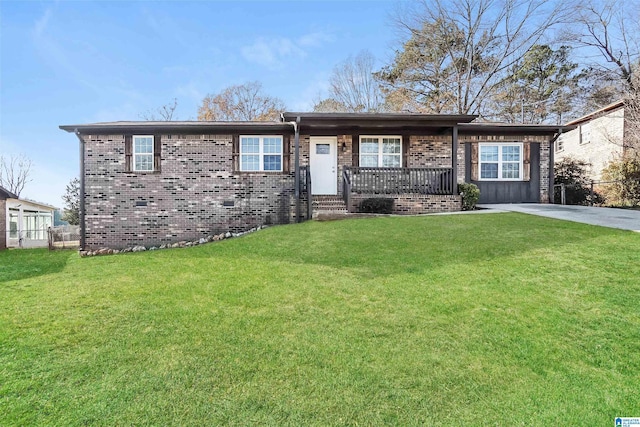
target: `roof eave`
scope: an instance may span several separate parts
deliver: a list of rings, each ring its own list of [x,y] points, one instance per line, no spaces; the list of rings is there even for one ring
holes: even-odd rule
[[[595,119],[624,107],[626,103],[622,100],[611,103],[611,104],[569,122],[565,125],[578,125]]]
[[[459,129],[459,133],[496,133],[494,132],[503,133],[508,132],[518,134],[548,134],[552,135],[560,132],[564,132],[572,130],[576,128],[576,126],[559,125],[533,125],[511,124],[472,123],[460,124]]]
[[[283,121],[292,121],[299,117],[302,119],[302,124],[313,125],[318,125],[325,122],[338,123],[341,125],[345,122],[355,125],[369,125],[374,122],[391,122],[399,124],[406,123],[425,125],[433,123],[452,125],[460,123],[468,123],[476,119],[478,115],[426,114],[404,113],[330,113],[298,112],[286,112],[282,114]]]
[[[280,131],[281,132],[292,131],[291,126],[287,123],[275,122],[204,122],[178,123],[166,122],[160,123],[130,122],[128,123],[104,123],[73,125],[61,125],[59,128],[68,132],[75,132],[76,130],[82,134],[129,133],[183,133],[210,134],[213,132],[225,134],[235,133],[239,131],[264,132]]]

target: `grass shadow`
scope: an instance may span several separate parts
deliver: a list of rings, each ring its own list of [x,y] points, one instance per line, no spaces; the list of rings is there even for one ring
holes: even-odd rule
[[[298,264],[322,265],[334,268],[348,268],[365,269],[367,273],[373,276],[383,277],[400,273],[420,273],[424,271],[464,263],[472,263],[512,256],[542,248],[551,248],[588,241],[596,237],[625,234],[625,231],[515,213],[501,213],[488,215],[465,215],[358,219],[328,222],[309,222],[288,226],[287,231],[280,227],[272,228],[251,236],[179,252],[172,254],[171,258],[187,258],[210,257],[234,259],[286,261]]]
[[[71,257],[77,256],[77,252],[73,250],[50,251],[47,249],[15,249],[0,251],[0,283],[20,280],[55,273],[62,271]]]

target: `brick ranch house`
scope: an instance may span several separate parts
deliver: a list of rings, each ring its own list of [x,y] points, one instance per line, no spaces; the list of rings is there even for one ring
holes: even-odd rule
[[[414,214],[461,210],[461,198],[457,190],[457,182],[473,182],[481,189],[481,203],[538,202],[547,203],[553,184],[553,143],[560,133],[570,128],[559,126],[474,123],[475,115],[382,114],[364,113],[283,113],[279,122],[117,122],[59,126],[63,130],[75,133],[80,142],[81,166],[81,249],[120,248],[136,245],[154,245],[195,239],[215,233],[241,231],[265,224],[284,224],[308,219],[318,209],[340,209],[354,213],[360,201],[370,197],[392,197],[395,201],[395,214]]]

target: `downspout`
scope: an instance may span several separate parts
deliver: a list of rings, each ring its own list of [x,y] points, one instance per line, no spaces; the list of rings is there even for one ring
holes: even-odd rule
[[[287,122],[292,125],[294,129],[295,138],[294,139],[295,143],[294,160],[294,180],[295,190],[296,212],[296,222],[301,222],[300,192],[300,174],[299,165],[300,161],[299,156],[299,131],[300,117],[298,116],[295,122],[293,121]],[[284,114],[282,114],[281,117],[284,122]]]
[[[74,132],[79,141],[80,165],[80,180],[79,197],[80,201],[79,208],[80,240],[80,250],[85,251],[86,238],[85,215],[85,167],[84,163],[85,153],[85,144],[77,127]]]

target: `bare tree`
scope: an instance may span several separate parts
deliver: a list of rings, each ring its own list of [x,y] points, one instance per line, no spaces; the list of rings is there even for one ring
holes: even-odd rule
[[[348,112],[350,111],[348,107],[342,103],[333,98],[324,98],[326,99],[321,99],[314,102],[313,110],[314,112],[327,113]]]
[[[170,121],[174,119],[174,114],[178,104],[177,99],[178,98],[174,98],[173,101],[160,107],[155,110],[148,110],[147,112],[139,114],[141,118],[147,121]]]
[[[198,120],[209,121],[264,121],[277,120],[280,113],[286,109],[283,101],[278,98],[269,96],[263,93],[261,82],[254,81],[239,85],[230,86],[218,94],[214,95],[209,94],[203,100],[201,105],[198,110]]]
[[[29,178],[31,171],[32,161],[23,154],[16,156],[12,156],[8,158],[0,155],[0,186],[1,186],[18,196],[19,196],[26,184],[31,181]]]
[[[378,112],[385,109],[384,100],[384,96],[380,88],[380,84],[374,78],[375,57],[368,50],[363,50],[355,56],[350,56],[346,60],[335,67],[329,81],[330,87],[329,91],[330,98],[345,106],[347,111],[356,112]]]
[[[640,158],[640,76],[637,72],[633,72],[631,78],[631,82],[630,87],[625,97],[623,147],[625,156],[635,158],[637,162]]]
[[[420,0],[416,9],[401,14],[395,22],[404,35],[404,42],[397,52],[394,61],[382,69],[378,76],[385,84],[388,89],[405,89],[428,112],[439,113],[482,114],[485,103],[503,79],[506,72],[526,53],[535,45],[540,43],[549,29],[565,19],[566,13],[564,2],[551,2],[544,0]]]
[[[599,59],[591,62],[592,71],[598,78],[611,80],[613,76],[623,82],[626,89],[635,90],[633,75],[636,71],[640,57],[640,3],[616,0],[589,0],[581,3],[577,9],[577,19],[571,30],[571,37],[576,41],[578,46],[594,49],[600,54]]]

